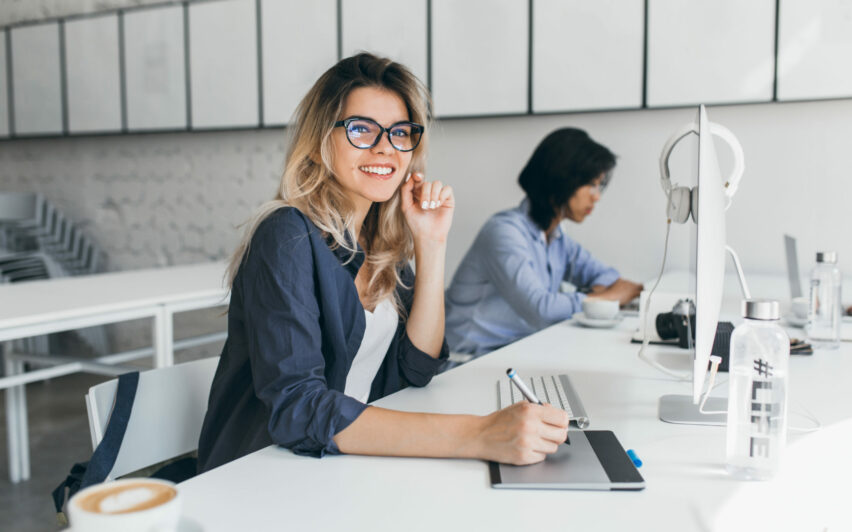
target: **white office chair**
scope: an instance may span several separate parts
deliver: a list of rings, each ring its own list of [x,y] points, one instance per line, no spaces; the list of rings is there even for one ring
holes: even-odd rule
[[[140,373],[137,391],[126,431],[114,467],[108,476],[110,480],[196,450],[203,420],[206,412],[209,393],[219,357],[212,357],[164,368],[149,370]],[[93,449],[97,447],[104,435],[114,402],[119,380],[115,379],[90,388],[86,399]]]

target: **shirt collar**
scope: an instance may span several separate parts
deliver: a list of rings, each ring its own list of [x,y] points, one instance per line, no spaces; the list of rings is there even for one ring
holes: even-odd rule
[[[530,209],[530,203],[529,198],[525,196],[517,208],[518,212],[522,214],[522,218],[531,235],[536,239],[546,244],[547,244],[547,240],[545,232],[541,229],[531,217],[529,213]],[[554,231],[554,238],[551,242],[562,237],[563,235],[561,224],[558,224]]]

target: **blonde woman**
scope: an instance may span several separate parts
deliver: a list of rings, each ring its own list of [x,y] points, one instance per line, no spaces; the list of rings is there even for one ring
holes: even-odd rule
[[[259,210],[234,255],[229,270],[232,294],[228,317],[228,338],[215,376],[199,444],[199,470],[205,471],[274,443],[302,454],[350,453],[377,455],[480,458],[518,464],[538,462],[566,439],[567,414],[547,405],[519,404],[487,416],[426,414],[393,411],[365,404],[406,386],[426,386],[446,358],[443,291],[446,239],[455,206],[452,188],[423,177],[427,141],[428,95],[422,84],[402,65],[366,53],[339,61],[318,80],[300,104],[278,196]],[[407,263],[414,258],[416,278]]]

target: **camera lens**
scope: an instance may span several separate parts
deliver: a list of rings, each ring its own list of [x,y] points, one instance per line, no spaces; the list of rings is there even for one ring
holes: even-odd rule
[[[677,324],[680,320],[680,316],[675,316],[673,312],[669,312],[665,313],[661,313],[657,315],[655,322],[657,332],[660,338],[664,340],[678,338],[678,331]]]

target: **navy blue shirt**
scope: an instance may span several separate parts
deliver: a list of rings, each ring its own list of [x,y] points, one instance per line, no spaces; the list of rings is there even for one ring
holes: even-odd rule
[[[275,443],[301,454],[316,456],[340,452],[332,438],[360,415],[367,405],[344,394],[346,378],[365,332],[365,315],[353,281],[365,257],[359,248],[353,259],[350,250],[329,248],[331,243],[308,218],[294,207],[279,209],[260,224],[252,238],[248,252],[234,280],[228,315],[228,335],[213,382],[198,448],[200,473]],[[430,381],[448,355],[446,341],[437,360],[415,347],[407,336],[404,319],[400,319],[397,331],[371,387],[369,402],[411,385],[424,386]],[[407,264],[400,272],[405,286],[396,288],[407,315],[412,305],[414,276]]]

